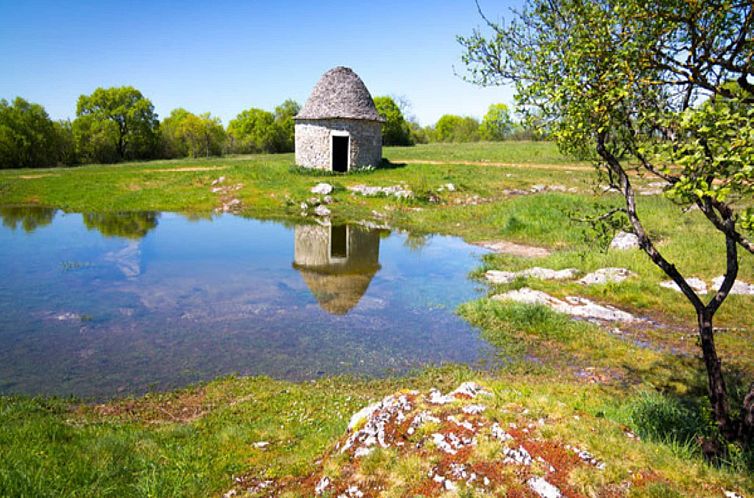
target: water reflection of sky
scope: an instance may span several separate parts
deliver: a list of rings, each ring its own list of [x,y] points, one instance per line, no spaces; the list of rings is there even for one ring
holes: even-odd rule
[[[479,294],[467,277],[482,251],[455,238],[431,237],[422,245],[402,234],[369,231],[359,227],[341,228],[286,225],[226,215],[215,219],[192,219],[169,213],[118,213],[86,215],[16,208],[0,208],[4,226],[0,229],[0,392],[73,394],[102,397],[175,387],[225,374],[264,374],[279,378],[304,379],[333,374],[382,375],[405,372],[423,365],[456,362],[478,365],[494,356],[491,348],[479,338],[477,331],[453,314],[456,305]]]

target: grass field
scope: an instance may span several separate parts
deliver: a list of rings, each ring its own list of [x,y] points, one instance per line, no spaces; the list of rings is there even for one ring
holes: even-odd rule
[[[541,307],[504,304],[487,298],[462,305],[458,312],[513,361],[494,374],[482,374],[459,367],[429,369],[407,378],[368,381],[340,378],[298,384],[262,378],[228,378],[176,392],[95,405],[60,399],[0,398],[0,496],[205,496],[228,491],[239,474],[261,479],[308,475],[345,430],[350,415],[365,405],[399,389],[455,388],[463,380],[476,379],[492,389],[491,417],[504,421],[513,410],[553,420],[542,437],[587,448],[607,464],[604,471],[573,475],[573,486],[585,495],[613,493],[617,496],[723,496],[724,489],[754,495],[754,457],[732,446],[726,461],[713,466],[703,460],[697,437],[712,435],[692,310],[679,293],[657,286],[665,278],[640,251],[602,251],[574,216],[590,208],[616,205],[620,198],[595,186],[593,167],[562,157],[551,143],[445,144],[385,149],[386,168],[344,176],[304,173],[292,168],[293,155],[267,155],[156,162],[73,168],[0,171],[0,215],[14,206],[32,204],[77,211],[159,210],[209,216],[229,198],[211,191],[213,181],[224,175],[224,185],[242,185],[232,195],[240,201],[240,215],[297,220],[313,186],[322,180],[336,186],[330,208],[336,221],[371,221],[424,234],[455,234],[469,241],[502,240],[548,248],[551,255],[532,259],[500,254],[486,256],[476,276],[488,269],[518,270],[536,266],[558,269],[572,267],[585,272],[608,266],[626,267],[639,275],[624,283],[584,287],[576,283],[517,279],[512,284],[490,288],[490,294],[526,286],[558,296],[579,295],[647,317],[662,326],[628,330],[619,336],[606,328],[572,320]],[[639,211],[662,250],[684,274],[712,281],[724,268],[723,240],[696,211],[685,212],[660,195],[639,196]],[[730,296],[716,317],[718,346],[731,389],[740,393],[754,378],[754,296]],[[352,195],[346,187],[361,184],[373,186],[403,185],[415,193],[413,200]],[[388,470],[375,477],[404,490],[412,461],[392,456],[380,465]],[[741,255],[739,278],[754,283],[754,257]],[[650,179],[634,178],[640,189],[651,189]],[[263,449],[253,445],[261,440],[271,443]],[[452,182],[455,191],[438,188]]]

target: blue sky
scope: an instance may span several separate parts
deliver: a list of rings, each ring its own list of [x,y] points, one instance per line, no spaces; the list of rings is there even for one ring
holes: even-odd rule
[[[0,0],[0,98],[22,97],[45,106],[52,118],[74,118],[76,98],[101,86],[133,85],[149,98],[162,118],[179,105],[193,112],[212,112],[226,123],[244,108],[255,107],[271,110],[288,97],[303,103],[317,79],[329,68],[339,65],[350,66],[360,75],[373,95],[405,96],[412,104],[411,112],[423,124],[433,124],[444,112],[481,117],[492,102],[513,103],[510,88],[477,88],[454,75],[453,67],[461,71],[461,48],[454,39],[457,34],[467,34],[482,23],[473,0],[333,1],[224,1],[203,2],[181,1],[68,1]],[[479,0],[487,15],[494,18],[504,17],[518,0]]]

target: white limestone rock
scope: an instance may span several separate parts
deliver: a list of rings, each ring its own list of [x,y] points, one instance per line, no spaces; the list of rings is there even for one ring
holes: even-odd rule
[[[733,285],[729,294],[748,295],[754,295],[754,284],[750,284],[740,280],[736,280]],[[724,280],[724,276],[719,276],[713,279],[712,284],[713,289],[719,290]]]
[[[528,304],[539,304],[547,306],[556,311],[580,318],[604,321],[614,321],[633,322],[642,320],[629,313],[610,306],[597,304],[585,298],[573,296],[566,297],[565,301],[553,297],[546,293],[528,288],[524,288],[493,296],[492,300],[503,301],[513,301]]]
[[[559,489],[550,483],[545,479],[539,476],[530,478],[527,482],[527,485],[538,495],[543,498],[559,498],[563,496]]]
[[[588,274],[578,281],[580,284],[587,285],[596,285],[610,283],[620,283],[631,277],[637,275],[625,268],[609,267],[607,268],[602,268]]]
[[[333,190],[333,186],[327,183],[319,183],[311,189],[311,193],[319,195],[329,195]]]
[[[610,249],[624,250],[637,249],[639,248],[639,239],[635,234],[621,231],[617,233],[613,239],[610,244]]]
[[[561,270],[554,270],[546,268],[536,267],[516,272],[501,271],[495,270],[486,271],[485,278],[493,284],[507,284],[513,282],[517,277],[534,278],[542,280],[565,280],[574,278],[578,275],[579,270],[573,268],[569,268]]]
[[[699,294],[707,294],[707,287],[706,283],[702,280],[695,277],[691,277],[686,280],[689,285],[693,290]],[[680,287],[672,280],[660,282],[660,286],[666,288],[679,292],[681,292]]]
[[[327,217],[331,215],[331,210],[326,207],[323,205],[319,205],[314,209],[314,213],[318,216],[323,217]]]

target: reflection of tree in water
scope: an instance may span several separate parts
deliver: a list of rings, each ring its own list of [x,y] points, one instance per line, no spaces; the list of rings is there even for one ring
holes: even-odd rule
[[[2,217],[3,225],[13,230],[17,229],[19,225],[27,232],[32,232],[38,228],[46,226],[52,222],[57,211],[56,209],[36,206],[19,206],[15,207],[0,207],[0,217]]]
[[[159,213],[152,211],[145,211],[141,212],[117,212],[95,213],[87,213],[83,214],[83,220],[86,227],[91,230],[95,229],[105,236],[113,237],[114,236],[132,239],[139,239],[145,236],[148,232],[156,227],[158,223]]]
[[[409,232],[403,244],[406,248],[412,251],[420,251],[427,243],[430,237],[429,235]]]

